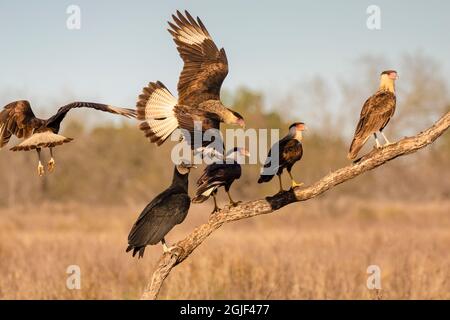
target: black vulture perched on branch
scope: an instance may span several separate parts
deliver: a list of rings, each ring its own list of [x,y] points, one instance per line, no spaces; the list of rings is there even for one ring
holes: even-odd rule
[[[262,170],[258,183],[263,183],[271,181],[275,173],[278,177],[279,181],[280,192],[283,192],[281,176],[284,169],[286,169],[291,179],[291,186],[294,188],[303,185],[303,183],[296,183],[292,177],[291,170],[294,164],[302,158],[303,154],[303,145],[302,147],[303,132],[306,128],[305,124],[301,122],[293,123],[289,128],[289,133],[272,147],[268,154],[268,157]],[[278,164],[272,162],[275,158],[278,162]],[[274,154],[277,149],[278,154]]]
[[[396,106],[395,81],[398,77],[397,72],[393,70],[389,70],[381,73],[380,85],[378,91],[365,102],[363,106],[358,124],[355,131],[354,137],[349,150],[348,157],[351,160],[356,159],[360,150],[373,133],[375,139],[377,148],[381,148],[381,145],[378,140],[376,133],[379,131],[385,140],[386,144],[385,145],[391,144],[384,134],[383,130],[389,122],[395,111]]]
[[[37,118],[34,114],[28,101],[22,100],[7,104],[0,113],[0,149],[8,143],[12,135],[26,139],[15,147],[11,148],[12,151],[23,151],[36,150],[39,158],[38,169],[38,173],[41,177],[44,173],[44,168],[41,162],[41,148],[50,148],[51,159],[48,163],[48,169],[51,173],[55,167],[55,162],[53,156],[53,148],[73,140],[58,134],[60,129],[60,125],[69,111],[74,108],[89,108],[124,116],[130,118],[134,118],[136,114],[135,110],[115,107],[103,104],[86,102],[75,102],[64,106],[59,109],[56,114],[46,120]]]
[[[167,246],[164,238],[171,229],[178,224],[182,223],[187,215],[190,205],[190,198],[188,194],[188,180],[190,169],[194,166],[182,164],[175,166],[174,170],[172,183],[169,188],[162,192],[149,203],[142,212],[133,226],[128,237],[128,247],[125,252],[133,251],[133,257],[139,252],[139,258],[143,257],[146,245],[154,245],[161,242],[165,252],[171,250]]]

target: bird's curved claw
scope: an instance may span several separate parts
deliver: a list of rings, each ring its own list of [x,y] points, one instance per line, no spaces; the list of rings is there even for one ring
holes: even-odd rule
[[[210,214],[212,215],[220,211],[221,209],[220,208],[216,206]]]
[[[48,172],[52,173],[55,169],[55,160],[52,158],[51,158],[48,163],[47,165],[48,169]]]
[[[38,170],[38,174],[40,177],[44,176],[45,172],[44,167],[41,162],[39,162],[37,170]]]

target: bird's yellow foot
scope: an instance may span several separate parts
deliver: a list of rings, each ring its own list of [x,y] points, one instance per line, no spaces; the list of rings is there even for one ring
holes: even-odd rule
[[[37,170],[38,170],[38,174],[40,177],[44,176],[45,171],[44,168],[44,167],[41,162],[39,162]]]
[[[303,186],[305,184],[303,183],[297,183],[294,181],[292,181],[291,185],[292,189],[296,188],[297,187]]]
[[[47,166],[48,166],[48,170],[50,173],[54,171],[55,169],[55,160],[52,158],[51,158],[48,163]]]

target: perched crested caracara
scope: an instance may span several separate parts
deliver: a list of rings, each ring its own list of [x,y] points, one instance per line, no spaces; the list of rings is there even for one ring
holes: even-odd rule
[[[177,10],[177,15],[172,15],[174,22],[169,22],[170,29],[168,30],[171,34],[181,57],[184,62],[184,66],[178,82],[178,101],[161,82],[151,83],[143,89],[143,93],[139,97],[137,105],[138,120],[142,120],[140,127],[151,142],[160,145],[168,138],[175,129],[179,128],[184,129],[189,133],[188,140],[193,147],[193,131],[198,131],[198,127],[194,126],[194,122],[202,124],[202,133],[209,129],[219,129],[220,123],[232,124],[244,127],[245,123],[242,116],[236,112],[224,106],[220,100],[220,94],[221,86],[228,73],[228,63],[224,49],[218,49],[207,30],[199,18],[195,19],[186,11],[184,15]]]
[[[139,258],[143,257],[146,245],[154,245],[161,242],[165,252],[172,250],[167,247],[164,238],[173,227],[183,222],[188,212],[190,205],[190,198],[188,194],[188,179],[190,168],[193,166],[181,164],[182,165],[175,166],[172,183],[169,188],[164,191],[151,201],[142,212],[133,226],[128,237],[128,247],[125,252],[133,251],[133,258],[139,251]]]
[[[262,169],[261,175],[257,183],[264,183],[270,181],[276,173],[279,180],[280,192],[283,192],[281,176],[284,169],[286,169],[291,179],[293,188],[303,185],[303,183],[296,183],[292,177],[291,170],[294,164],[302,158],[303,152],[302,142],[303,132],[306,128],[305,124],[301,122],[292,124],[289,128],[289,133],[272,147],[268,154],[268,157]],[[272,165],[272,158],[277,156],[278,161],[278,165]],[[273,154],[278,147],[278,156]]]
[[[386,145],[391,144],[384,134],[383,130],[389,122],[395,111],[396,104],[395,87],[395,81],[398,77],[396,71],[392,70],[381,72],[380,86],[377,92],[366,101],[363,106],[358,124],[355,131],[354,137],[349,150],[348,157],[351,160],[356,160],[358,153],[369,138],[373,134],[375,138],[377,148],[381,147],[376,134],[379,130],[385,140]]]
[[[229,199],[231,205],[236,206],[239,202],[233,201],[229,191],[233,182],[241,177],[241,166],[238,162],[238,156],[250,156],[247,150],[243,148],[239,148],[235,147],[226,154],[226,159],[221,163],[214,163],[206,167],[203,173],[197,182],[197,189],[195,198],[191,201],[194,203],[201,203],[207,200],[211,195],[214,200],[214,209],[212,212],[213,214],[221,209],[217,205],[216,196],[218,188],[224,187]]]
[[[58,110],[56,114],[46,120],[40,119],[35,116],[28,101],[22,101],[14,102],[6,105],[0,113],[0,149],[8,143],[12,135],[26,139],[15,147],[11,148],[12,151],[23,151],[36,150],[39,158],[38,169],[38,173],[41,177],[44,173],[44,168],[41,162],[41,148],[50,148],[51,159],[48,163],[48,169],[50,173],[55,169],[55,161],[53,157],[53,148],[73,140],[58,134],[61,123],[69,111],[74,108],[89,108],[124,116],[129,118],[137,116],[135,110],[115,107],[103,104],[84,102],[75,102],[62,107]]]

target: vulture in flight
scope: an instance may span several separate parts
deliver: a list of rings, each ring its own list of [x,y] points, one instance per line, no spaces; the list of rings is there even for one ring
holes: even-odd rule
[[[39,160],[38,167],[38,175],[43,176],[44,172],[44,168],[41,162],[41,149],[49,147],[51,158],[48,163],[48,171],[51,172],[55,169],[55,161],[53,157],[53,148],[73,140],[58,134],[61,123],[69,111],[74,108],[89,108],[124,116],[130,118],[136,115],[135,110],[115,107],[103,104],[84,102],[75,102],[64,106],[59,109],[56,114],[46,120],[37,118],[34,114],[28,101],[22,100],[7,104],[0,113],[0,149],[7,145],[12,135],[14,135],[18,138],[23,138],[24,141],[10,149],[13,151],[22,151],[37,150]]]
[[[375,139],[377,148],[381,148],[381,145],[378,140],[377,136],[377,132],[380,132],[386,142],[385,146],[391,144],[384,134],[383,130],[389,122],[395,111],[396,106],[395,81],[398,77],[396,70],[389,70],[381,73],[380,87],[377,92],[368,99],[363,105],[358,124],[355,131],[354,137],[349,150],[348,157],[351,161],[357,158],[359,152],[363,146],[373,133]]]
[[[296,183],[292,176],[291,171],[294,164],[302,158],[303,154],[303,147],[302,145],[303,133],[306,129],[304,122],[298,122],[293,124],[289,127],[289,131],[287,135],[272,146],[271,150],[269,151],[267,159],[263,167],[258,183],[270,182],[275,174],[278,176],[280,189],[279,193],[284,191],[282,184],[281,176],[284,169],[286,169],[291,179],[291,184],[292,188],[301,186],[304,183]],[[273,157],[277,157],[278,163],[276,164],[272,164]],[[279,154],[273,154],[277,152]]]
[[[154,245],[161,242],[163,246],[164,252],[170,251],[166,244],[165,239],[166,234],[176,225],[182,223],[187,215],[191,201],[188,192],[188,178],[191,165],[180,164],[182,165],[175,166],[172,183],[169,188],[164,191],[151,201],[142,212],[133,226],[128,237],[128,245],[126,252],[133,250],[132,255],[134,256],[139,253],[138,258],[143,257],[145,249],[147,245]]]
[[[234,201],[231,196],[229,190],[234,181],[239,179],[241,176],[241,166],[238,162],[238,156],[249,156],[249,153],[246,149],[237,147],[232,149],[227,153],[225,158],[221,163],[217,162],[207,166],[197,182],[198,189],[197,189],[195,198],[191,201],[194,203],[202,203],[212,196],[214,200],[214,208],[212,212],[213,214],[221,209],[217,205],[216,196],[218,188],[224,187],[230,201],[230,205],[235,206],[239,203]]]
[[[193,131],[203,133],[209,129],[219,129],[221,122],[228,124],[244,127],[245,123],[241,115],[223,105],[220,99],[220,92],[222,84],[228,73],[228,62],[224,48],[219,50],[202,22],[199,18],[195,19],[186,11],[184,15],[177,10],[177,15],[172,15],[173,22],[168,22],[170,27],[169,31],[173,38],[184,64],[178,83],[178,100],[174,97],[168,89],[160,82],[152,82],[144,88],[137,103],[137,110],[138,120],[143,120],[139,127],[151,141],[159,146],[178,128],[183,129],[184,137],[193,148],[204,147],[211,142],[202,142],[202,146],[194,146]]]

